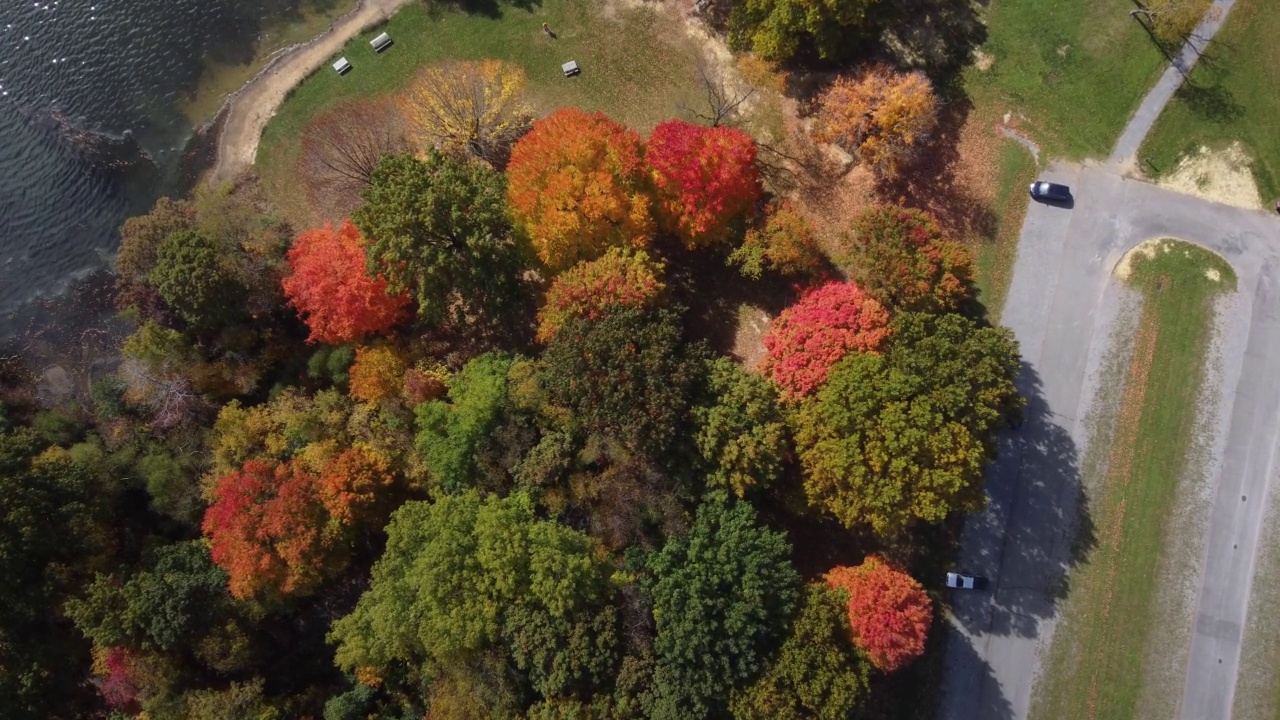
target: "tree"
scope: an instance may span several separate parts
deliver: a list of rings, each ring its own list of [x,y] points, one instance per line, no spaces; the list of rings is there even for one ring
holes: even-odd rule
[[[678,235],[691,248],[727,237],[731,221],[753,210],[763,191],[756,163],[756,144],[750,136],[738,129],[729,127],[705,127],[673,119],[658,125],[651,134],[644,156],[652,171],[657,197],[657,215],[665,229]]]
[[[810,718],[825,720],[855,720],[859,715],[869,691],[869,664],[851,642],[848,606],[840,592],[818,583],[807,586],[799,612],[775,659],[755,682],[733,694],[730,709],[735,720],[803,720]]]
[[[933,615],[932,602],[922,586],[909,575],[892,567],[872,555],[856,568],[843,566],[834,568],[823,577],[831,587],[845,592],[848,597],[848,619],[853,641],[867,656],[874,666],[885,672],[892,672],[902,668],[923,654]]]
[[[324,465],[317,481],[318,495],[330,518],[339,525],[383,528],[390,511],[389,492],[395,484],[395,477],[391,469],[391,463],[383,453],[363,446],[356,446],[344,450]]]
[[[1155,34],[1162,41],[1171,45],[1183,43],[1193,33],[1200,22],[1205,11],[1205,4],[1196,0],[1146,0],[1138,3],[1139,7],[1128,12],[1131,17],[1145,17],[1150,23]]]
[[[192,327],[203,329],[214,327],[236,316],[242,291],[233,273],[226,265],[218,244],[207,236],[191,230],[180,230],[168,236],[157,248],[155,265],[148,275],[149,282],[171,308]]]
[[[882,305],[854,283],[831,281],[804,295],[797,303],[786,309],[774,320],[765,338],[766,354],[761,369],[764,375],[774,381],[791,400],[807,396],[824,383],[831,367],[850,352],[878,352],[890,336],[889,315]]]
[[[330,524],[314,478],[295,464],[271,464],[251,459],[241,469],[219,478],[213,492],[213,503],[206,512],[203,524],[204,533],[210,539],[212,559],[228,573],[231,594],[238,599],[261,598],[267,599],[311,593],[328,576],[342,568],[346,560],[338,527]]]
[[[775,388],[763,378],[748,372],[728,358],[719,358],[710,363],[707,399],[693,407],[696,446],[709,470],[706,480],[708,486],[730,490],[740,497],[770,484],[781,472],[783,460],[788,451],[788,435]]]
[[[866,210],[856,218],[846,241],[854,280],[881,303],[896,310],[939,312],[954,311],[966,302],[972,295],[972,255],[965,245],[948,237],[928,213],[896,206],[878,206]]]
[[[520,67],[498,60],[452,61],[430,66],[422,70],[401,99],[401,106],[421,146],[437,148],[445,152],[470,154],[499,167],[504,164],[512,145],[529,127],[533,114],[524,99],[525,73]]]
[[[407,152],[411,149],[406,134],[405,119],[394,99],[366,99],[342,103],[312,118],[303,128],[300,138],[299,178],[305,187],[311,206],[327,217],[341,217],[359,206],[359,194],[369,185],[376,166],[384,156]]]
[[[922,72],[897,73],[882,65],[877,65],[854,78],[840,77],[819,97],[819,108],[813,127],[814,136],[820,141],[834,143],[855,155],[859,162],[870,167],[877,176],[891,179],[918,154],[937,124],[937,101],[928,78]]]
[[[404,361],[394,348],[383,345],[356,348],[356,361],[349,370],[350,397],[362,402],[373,403],[400,396],[403,386],[403,379],[407,368]]]
[[[811,47],[823,60],[838,60],[856,50],[873,29],[871,11],[879,4],[877,0],[747,0],[732,9],[729,21],[730,45],[739,50],[749,50],[765,60],[776,61],[790,60],[806,46]]]
[[[790,277],[802,278],[821,274],[825,260],[811,225],[790,200],[772,203],[763,221],[748,230],[741,246],[734,250],[729,259],[730,263],[738,266],[746,277],[758,280],[766,270]]]
[[[158,248],[169,236],[179,231],[190,229],[195,222],[195,213],[191,203],[184,200],[176,201],[166,197],[158,200],[152,210],[146,214],[127,219],[121,228],[121,241],[115,261],[116,306],[122,309],[132,307],[137,309],[144,320],[163,320],[166,314],[163,302],[150,283],[149,277],[156,264]]]
[[[1013,384],[1021,366],[1017,344],[1006,328],[981,328],[964,316],[902,313],[894,320],[892,340],[884,354],[852,353],[832,368],[827,383],[799,410],[795,430],[810,504],[826,511],[848,527],[867,526],[883,536],[893,536],[915,521],[940,522],[952,512],[977,510],[983,503],[982,475],[985,465],[995,456],[994,433],[1019,417],[1023,401]]]
[[[593,320],[569,319],[551,340],[543,356],[542,381],[553,403],[572,410],[575,417],[588,432],[610,434],[630,448],[658,458],[678,435],[687,415],[692,389],[703,371],[699,350],[685,345],[675,314],[665,310],[647,312],[633,308],[612,308]]]
[[[435,482],[445,493],[457,493],[476,485],[477,457],[482,445],[490,440],[502,419],[504,409],[508,403],[508,374],[514,362],[512,357],[491,353],[472,359],[449,383],[449,402],[434,400],[418,407],[416,447],[423,456]]]
[[[657,628],[654,685],[648,715],[655,720],[716,717],[723,714],[733,687],[744,685],[762,671],[775,644],[782,636],[797,601],[799,578],[789,559],[790,547],[783,535],[759,526],[751,506],[743,502],[729,503],[713,499],[701,505],[688,535],[671,537],[661,551],[649,557],[645,587],[652,600]]]
[[[404,316],[410,300],[404,293],[394,295],[388,294],[388,282],[382,276],[370,276],[367,269],[367,260],[358,229],[348,220],[335,232],[330,224],[300,234],[288,254],[289,273],[283,280],[284,292],[310,329],[309,342],[340,344],[358,341],[371,334],[385,334]]]
[[[515,145],[507,170],[509,199],[513,215],[526,228],[541,260],[555,272],[597,257],[611,246],[644,247],[653,231],[649,191],[647,185],[643,143],[639,135],[599,113],[589,113],[573,108],[563,108],[534,123],[531,130]]]
[[[651,261],[645,251],[630,251],[620,248],[611,248],[602,256],[594,260],[582,262],[556,277],[550,286],[543,306],[538,313],[538,341],[548,343],[561,326],[571,318],[595,319],[611,307],[652,308],[666,287],[660,279],[664,265]]]
[[[406,155],[386,157],[378,166],[364,195],[365,203],[352,217],[365,239],[370,273],[387,278],[391,293],[409,292],[417,301],[419,317],[434,324],[450,317],[461,320],[466,311],[497,313],[517,296],[526,258],[524,247],[512,234],[507,218],[504,177],[485,166],[450,159],[432,150],[421,160]]]
[[[389,525],[387,550],[374,567],[371,585],[351,614],[335,622],[329,639],[337,644],[336,663],[345,670],[380,679],[405,672],[432,675],[481,663],[492,650],[507,648],[519,668],[527,673],[535,690],[545,697],[566,693],[607,675],[616,653],[613,629],[597,620],[608,600],[607,567],[594,558],[588,537],[552,521],[536,519],[530,498],[519,493],[500,499],[471,491],[444,497],[435,503],[409,502],[395,512]]]

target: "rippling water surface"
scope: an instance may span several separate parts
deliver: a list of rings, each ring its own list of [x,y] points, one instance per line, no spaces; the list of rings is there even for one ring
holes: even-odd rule
[[[0,0],[0,319],[0,331],[11,332],[34,298],[56,296],[74,279],[105,268],[118,243],[117,229],[125,217],[145,211],[159,194],[182,191],[181,156],[192,129],[177,107],[180,100],[193,91],[207,60],[226,64],[247,62],[265,23],[286,19],[306,0],[78,0],[40,1]]]

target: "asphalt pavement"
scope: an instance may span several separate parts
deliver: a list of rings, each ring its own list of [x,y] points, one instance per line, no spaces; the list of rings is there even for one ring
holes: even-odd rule
[[[1085,414],[1094,395],[1095,371],[1112,336],[1126,290],[1111,274],[1125,252],[1145,240],[1170,236],[1198,243],[1222,254],[1237,269],[1239,297],[1222,353],[1221,427],[1211,428],[1225,440],[1209,474],[1215,490],[1182,710],[1183,719],[1228,718],[1266,493],[1276,470],[1276,449],[1280,444],[1280,223],[1275,216],[1198,199],[1118,175],[1111,166],[1055,165],[1041,177],[1072,186],[1074,201],[1066,205],[1032,204],[1026,216],[1002,322],[1016,333],[1025,362],[1019,388],[1029,400],[1026,423],[1000,440],[1000,456],[988,471],[989,508],[967,521],[959,564],[965,570],[992,578],[989,592],[956,593],[940,717],[946,720],[1023,720],[1030,710],[1039,661],[1053,633],[1081,533],[1091,531],[1079,472],[1086,436]]]

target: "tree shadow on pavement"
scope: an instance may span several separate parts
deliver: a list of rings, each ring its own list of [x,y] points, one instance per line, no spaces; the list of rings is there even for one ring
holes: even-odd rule
[[[1096,544],[1095,530],[1082,484],[1078,449],[1066,426],[1070,420],[1054,415],[1043,397],[1040,379],[1034,368],[1024,363],[1018,387],[1028,402],[1023,426],[998,438],[998,458],[987,470],[987,488],[991,503],[982,513],[970,517],[965,529],[962,559],[969,571],[990,577],[989,592],[956,597],[952,612],[969,633],[986,633],[1002,636],[1036,637],[1041,622],[1054,615],[1057,604],[1069,593],[1069,570],[1085,561]]]
[[[1013,720],[1014,713],[1010,702],[1003,692],[989,662],[982,657],[970,638],[961,633],[957,628],[951,627],[945,635],[946,673],[938,703],[937,720]]]

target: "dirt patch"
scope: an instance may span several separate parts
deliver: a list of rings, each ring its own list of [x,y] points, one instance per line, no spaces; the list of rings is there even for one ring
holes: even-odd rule
[[[973,56],[973,62],[975,67],[979,70],[984,72],[990,70],[994,63],[995,59],[993,55],[987,53],[980,49],[975,49]]]
[[[758,368],[766,353],[764,338],[768,331],[772,320],[771,316],[763,309],[749,305],[741,305],[738,312],[738,322],[733,345],[733,354],[746,369],[754,370]]]
[[[1181,192],[1225,204],[1252,209],[1263,209],[1263,203],[1251,171],[1252,160],[1238,142],[1222,150],[1214,151],[1202,146],[1195,154],[1184,156],[1172,173],[1160,180],[1159,185]]]

